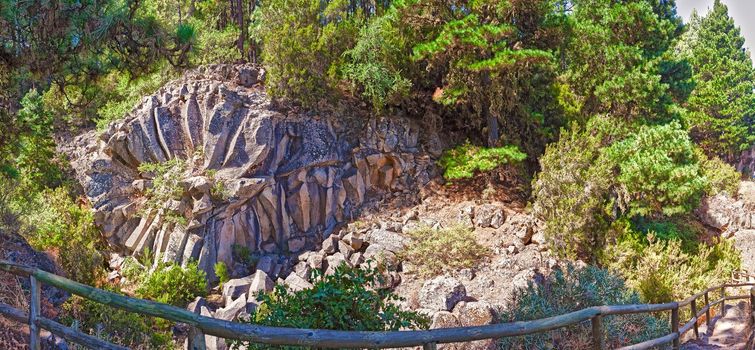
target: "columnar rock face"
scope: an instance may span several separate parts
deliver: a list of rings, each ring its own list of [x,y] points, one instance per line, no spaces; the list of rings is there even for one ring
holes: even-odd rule
[[[195,258],[211,276],[214,263],[221,261],[230,267],[234,264],[234,247],[246,247],[250,252],[273,253],[295,253],[318,245],[342,222],[354,216],[360,205],[375,194],[414,187],[415,178],[429,178],[423,165],[432,163],[414,160],[425,156],[419,152],[417,128],[406,120],[333,117],[275,110],[262,88],[253,86],[257,72],[254,67],[221,65],[205,67],[163,87],[154,95],[147,97],[123,120],[113,124],[94,142],[90,134],[77,137],[72,163],[96,213],[96,220],[111,244],[128,254],[150,251],[166,261],[185,262]],[[139,172],[140,164],[164,162],[179,158],[187,168],[180,176],[180,199],[168,201],[160,207],[148,206],[145,194],[152,185],[152,174]],[[179,214],[186,222],[171,220],[168,213]]]

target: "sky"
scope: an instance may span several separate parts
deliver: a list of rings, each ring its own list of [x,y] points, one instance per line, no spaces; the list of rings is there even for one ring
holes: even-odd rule
[[[740,27],[742,34],[745,38],[745,45],[751,53],[755,47],[755,23],[752,19],[755,14],[755,1],[751,0],[721,0],[729,8],[729,15],[733,17],[736,25]],[[684,18],[685,22],[687,22],[694,8],[697,10],[698,14],[703,15],[708,12],[708,9],[712,7],[714,0],[676,0],[678,14]]]

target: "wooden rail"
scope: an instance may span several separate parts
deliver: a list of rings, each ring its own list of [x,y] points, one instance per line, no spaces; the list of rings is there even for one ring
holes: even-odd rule
[[[682,335],[692,329],[698,337],[697,324],[699,317],[706,315],[706,322],[710,322],[710,308],[720,305],[723,314],[725,302],[729,300],[749,299],[752,306],[755,301],[755,282],[725,284],[709,288],[682,301],[659,304],[644,304],[597,306],[543,319],[469,327],[461,327],[416,331],[397,331],[387,332],[299,329],[262,326],[238,323],[202,316],[174,306],[129,297],[91,287],[38,269],[0,260],[0,270],[31,279],[31,297],[30,312],[29,316],[7,305],[0,304],[0,314],[16,321],[29,324],[31,350],[40,349],[40,329],[44,329],[66,340],[95,349],[126,349],[41,317],[39,294],[43,283],[96,302],[139,314],[152,316],[190,325],[189,349],[205,349],[204,335],[208,335],[257,343],[276,345],[296,345],[323,348],[388,348],[421,346],[425,349],[435,349],[437,344],[492,339],[541,333],[584,322],[591,321],[594,349],[606,349],[603,321],[604,316],[671,311],[671,333],[661,337],[621,348],[639,350],[672,343],[675,350],[679,348]],[[751,294],[740,296],[725,296],[725,289],[737,287],[751,287]],[[692,315],[680,329],[679,309],[690,305]],[[720,297],[712,302],[708,302],[709,293],[720,291]],[[704,296],[705,304],[698,311],[697,300]]]

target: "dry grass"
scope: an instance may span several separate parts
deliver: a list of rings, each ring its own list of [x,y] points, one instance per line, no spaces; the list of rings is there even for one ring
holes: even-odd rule
[[[489,254],[489,250],[477,242],[476,237],[472,229],[460,225],[436,230],[428,227],[421,228],[408,234],[413,240],[402,253],[401,257],[417,266],[419,274],[426,277],[441,274],[449,270],[456,270],[473,267],[478,261]]]

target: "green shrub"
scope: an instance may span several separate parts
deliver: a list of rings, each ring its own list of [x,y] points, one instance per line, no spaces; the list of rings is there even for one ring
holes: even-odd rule
[[[533,181],[534,213],[546,222],[544,234],[550,246],[562,256],[575,257],[591,255],[603,244],[605,231],[612,220],[612,213],[606,210],[606,204],[611,202],[611,186],[610,165],[600,158],[599,151],[603,142],[601,136],[581,131],[577,125],[573,124],[570,129],[562,130],[560,139],[555,143],[548,145],[544,154],[540,159],[541,170]]]
[[[284,286],[278,285],[273,292],[259,295],[260,305],[251,316],[249,322],[256,325],[316,329],[374,331],[393,331],[401,329],[426,329],[429,325],[429,319],[419,313],[403,310],[395,303],[401,299],[389,290],[379,288],[380,272],[373,268],[363,269],[349,267],[345,264],[337,267],[334,274],[325,276],[315,275],[314,288],[289,293]],[[277,348],[237,341],[232,341],[234,348],[258,349]]]
[[[164,263],[159,263],[155,271],[145,276],[136,291],[138,297],[177,306],[184,306],[193,300],[198,296],[207,296],[207,291],[206,276],[205,272],[199,269],[197,262],[190,262],[184,267],[173,265],[168,265]]]
[[[663,239],[657,237],[653,230],[646,233],[636,231],[624,223],[619,229],[620,233],[615,243],[607,245],[601,259],[604,265],[624,277],[628,285],[638,291],[644,302],[657,303],[682,300],[708,287],[726,282],[733,271],[738,270],[741,264],[741,257],[730,241],[720,240],[711,245],[696,241],[692,233],[682,233],[680,238],[670,236],[667,231]],[[665,225],[655,225],[655,228],[663,228]]]
[[[714,196],[718,194],[723,193],[731,197],[737,196],[740,182],[742,178],[742,174],[738,172],[735,168],[716,157],[708,158],[700,148],[695,150],[700,161],[701,171],[707,179],[709,184],[707,192],[708,196]]]
[[[363,19],[361,11],[350,11],[343,1],[322,2],[318,0],[273,0],[264,2],[260,10],[260,21],[257,34],[264,44],[262,54],[267,72],[266,86],[269,92],[275,96],[295,99],[307,105],[315,105],[321,98],[331,96],[331,88],[336,85],[337,69],[343,59],[342,55],[353,43]]]
[[[27,238],[32,246],[40,250],[52,251],[58,258],[61,265],[69,278],[85,284],[96,285],[104,274],[103,256],[98,251],[105,248],[100,232],[95,225],[93,215],[89,208],[75,203],[65,186],[53,190],[49,189],[39,192],[29,204],[28,212],[23,218],[26,224]]]
[[[444,169],[444,177],[449,180],[469,178],[473,177],[476,172],[485,172],[493,170],[503,165],[521,162],[526,158],[526,154],[522,152],[515,146],[510,146],[491,148],[486,148],[472,145],[468,142],[445,152],[439,162],[440,166]]]
[[[230,273],[229,273],[227,265],[223,262],[219,262],[214,265],[214,272],[216,276],[217,276],[219,280],[220,288],[222,289],[223,284],[230,280]]]
[[[186,174],[189,168],[188,161],[177,158],[173,159],[159,163],[143,163],[139,166],[138,170],[143,173],[150,173],[153,175],[152,182],[152,186],[146,190],[145,195],[147,199],[143,211],[147,210],[156,211],[162,209],[165,204],[170,201],[182,201],[185,191],[180,182]],[[167,221],[186,226],[187,220],[183,213],[168,210],[164,210],[164,216]]]
[[[74,295],[63,304],[60,318],[63,323],[91,335],[94,335],[107,341],[134,349],[175,349],[170,331],[170,327],[154,318],[145,316],[115,308]],[[111,288],[111,292],[119,292]]]
[[[615,165],[616,179],[626,192],[628,212],[629,216],[642,215],[673,215],[683,213],[688,213],[696,207],[709,185],[707,179],[703,176],[698,159],[688,134],[676,121],[669,124],[657,126],[641,126],[637,132],[629,135],[626,139],[613,144],[604,151]]]
[[[408,234],[414,241],[400,254],[402,258],[417,266],[419,274],[426,276],[437,275],[449,270],[456,270],[471,267],[488,254],[488,250],[477,242],[474,232],[469,228],[461,226],[437,229],[423,227]]]
[[[611,274],[606,270],[591,266],[579,269],[569,266],[564,270],[557,269],[540,285],[532,285],[516,294],[512,303],[501,315],[501,322],[522,321],[540,319],[560,315],[593,306],[632,304],[641,302],[638,294],[628,289],[621,278]],[[662,336],[670,332],[667,321],[645,314],[611,316],[603,318],[607,348],[617,348]],[[592,335],[589,322],[563,328],[546,333],[520,337],[504,338],[500,340],[500,347],[506,349],[584,349],[591,348]]]
[[[361,89],[362,96],[370,102],[377,111],[381,111],[387,103],[395,100],[408,94],[413,83],[402,74],[403,69],[411,64],[405,54],[410,44],[399,26],[398,19],[398,11],[392,7],[385,15],[373,19],[359,31],[359,36],[354,47],[344,53],[348,60],[342,68],[344,78],[351,82],[353,89]]]

